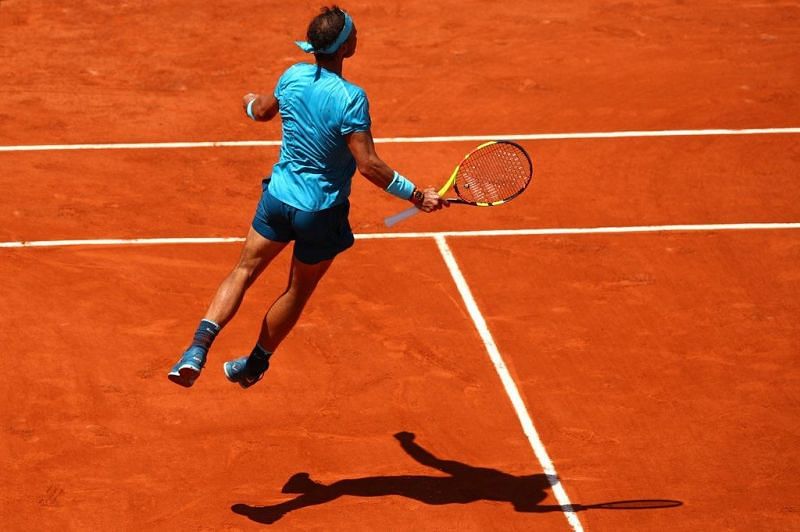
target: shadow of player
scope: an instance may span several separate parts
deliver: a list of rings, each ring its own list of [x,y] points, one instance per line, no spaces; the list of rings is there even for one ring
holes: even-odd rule
[[[573,511],[577,512],[591,509],[614,510],[638,510],[671,508],[681,506],[681,501],[662,499],[643,499],[616,501],[587,505],[576,504],[566,507],[556,504],[544,505],[538,504],[548,496],[546,491],[557,479],[550,479],[544,474],[516,476],[493,469],[471,466],[457,461],[440,459],[416,443],[414,433],[401,432],[394,435],[405,452],[421,464],[438,470],[450,476],[399,475],[395,476],[378,476],[339,480],[329,485],[313,481],[308,473],[297,473],[290,478],[282,489],[282,493],[296,493],[301,494],[294,499],[270,506],[252,506],[245,504],[236,504],[231,507],[232,511],[259,523],[268,524],[274,523],[288,513],[306,507],[323,504],[344,496],[375,497],[398,495],[432,505],[453,504],[465,504],[481,500],[507,502],[518,512],[536,513]]]
[[[242,504],[233,505],[232,511],[264,524],[273,523],[288,513],[301,508],[327,503],[343,496],[375,497],[398,495],[432,505],[453,504],[465,504],[481,500],[509,502],[517,512],[531,512],[561,510],[560,506],[542,508],[537,505],[546,497],[546,490],[550,485],[545,474],[518,476],[505,473],[494,469],[475,467],[456,461],[439,459],[415,442],[415,435],[406,431],[394,434],[404,450],[419,463],[441,471],[449,476],[400,475],[396,476],[378,476],[340,480],[328,485],[313,481],[307,473],[297,473],[288,480],[282,491],[286,493],[300,493],[296,498],[279,504],[259,507]]]

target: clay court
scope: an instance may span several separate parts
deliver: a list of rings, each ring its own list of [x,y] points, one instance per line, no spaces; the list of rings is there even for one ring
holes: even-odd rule
[[[800,1],[481,1],[343,2],[359,28],[359,52],[345,63],[345,77],[367,90],[380,157],[419,183],[439,186],[463,155],[484,139],[515,138],[534,158],[534,182],[522,196],[499,208],[457,206],[386,229],[382,220],[407,206],[356,175],[350,203],[356,245],[336,261],[262,382],[245,391],[225,380],[220,364],[251,349],[265,308],[284,288],[290,254],[287,250],[252,288],[239,312],[216,341],[202,378],[189,390],[166,379],[218,285],[237,259],[265,176],[277,159],[281,122],[253,123],[241,111],[242,94],[270,90],[283,70],[306,57],[294,46],[321,2],[49,1],[0,0],[0,272],[5,280],[0,299],[0,527],[4,530],[487,530],[595,531],[800,530]]]

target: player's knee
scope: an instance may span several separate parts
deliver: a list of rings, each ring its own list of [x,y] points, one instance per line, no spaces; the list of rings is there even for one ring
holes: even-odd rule
[[[292,297],[301,302],[304,303],[310,298],[314,291],[319,281],[315,281],[312,283],[293,283],[289,288],[289,293]]]
[[[261,261],[249,260],[240,260],[238,264],[235,266],[234,271],[237,275],[245,278],[248,282],[252,282],[258,270]]]

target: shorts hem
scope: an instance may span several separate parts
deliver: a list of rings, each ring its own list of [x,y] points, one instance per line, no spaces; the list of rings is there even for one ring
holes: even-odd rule
[[[259,235],[266,239],[271,241],[283,243],[287,243],[291,241],[291,239],[280,239],[277,235],[272,228],[265,224],[259,223],[258,221],[254,220],[251,226]]]

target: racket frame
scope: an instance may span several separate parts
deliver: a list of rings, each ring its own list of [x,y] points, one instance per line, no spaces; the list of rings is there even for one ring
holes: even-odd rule
[[[491,140],[483,143],[476,147],[466,154],[455,168],[446,182],[438,191],[438,195],[442,197],[455,187],[458,195],[458,190],[456,184],[457,177],[463,163],[476,152],[488,146],[496,144],[510,144],[518,148],[526,158],[529,166],[529,176],[525,186],[509,197],[493,202],[473,202],[465,200],[459,196],[455,198],[447,198],[448,203],[462,204],[483,207],[497,206],[505,203],[518,196],[526,189],[533,177],[533,165],[529,155],[525,149],[520,145],[514,142],[505,140]],[[422,212],[418,207],[414,206],[389,217],[385,218],[385,226],[390,227],[403,220]]]

